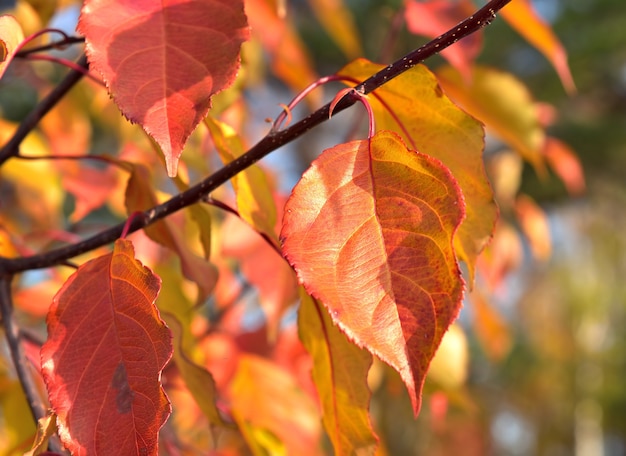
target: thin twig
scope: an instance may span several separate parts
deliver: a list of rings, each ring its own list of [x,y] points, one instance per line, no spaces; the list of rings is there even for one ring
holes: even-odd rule
[[[19,146],[24,139],[36,126],[41,120],[66,94],[84,75],[82,71],[75,70],[71,70],[66,76],[27,116],[21,123],[9,141],[0,150],[0,166],[11,157],[16,156],[19,152]],[[84,69],[88,68],[87,60],[85,55],[82,55],[77,64]]]
[[[28,360],[21,344],[19,328],[15,323],[13,317],[13,307],[11,293],[11,286],[12,276],[0,276],[0,311],[7,341],[18,378],[21,384],[30,407],[31,412],[36,422],[41,418],[46,417],[46,409],[38,393],[37,388],[32,377],[29,372],[30,369]]]
[[[211,192],[245,169],[275,150],[301,136],[314,127],[329,119],[330,103],[305,118],[283,130],[271,132],[245,153],[196,185],[149,210],[144,212],[144,217],[136,217],[130,224],[121,223],[99,233],[78,243],[29,257],[9,259],[0,257],[0,274],[11,274],[23,271],[54,266],[61,262],[115,241],[127,226],[129,234],[145,227],[181,209],[199,201]],[[466,19],[450,30],[383,69],[354,88],[363,95],[370,93],[396,77],[456,42],[484,27],[492,21],[498,11],[512,0],[492,0],[472,16]],[[345,97],[332,109],[334,115],[350,107],[360,98],[355,95]],[[0,154],[0,165],[3,158]]]

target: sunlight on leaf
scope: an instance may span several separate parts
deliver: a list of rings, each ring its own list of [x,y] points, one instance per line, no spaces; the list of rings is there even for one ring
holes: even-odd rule
[[[464,216],[464,204],[460,189],[451,174],[437,159],[408,150],[396,134],[382,130],[370,140],[350,142],[325,150],[305,173],[287,202],[281,235],[284,254],[296,270],[300,280],[310,294],[323,302],[335,323],[359,346],[365,348],[398,371],[407,387],[415,415],[420,411],[422,388],[427,368],[445,332],[459,312],[463,291],[463,283],[453,247],[453,237]]]
[[[277,219],[276,208],[268,180],[263,169],[256,165],[252,165],[236,175],[231,180],[237,199],[237,210],[242,219],[257,231],[268,235],[271,239],[278,240],[275,231]],[[242,155],[245,151],[242,143],[233,128],[226,124],[207,116],[205,120],[216,148],[224,164],[228,163]]]
[[[372,363],[371,354],[355,345],[335,326],[326,309],[320,303],[302,292],[298,320],[300,338],[313,359],[313,367],[312,374],[322,406],[323,422],[337,456],[358,454],[363,455],[375,453],[378,440],[372,428],[368,411],[371,393],[368,388],[367,379],[369,369]]]
[[[574,151],[564,142],[554,138],[549,137],[546,142],[544,154],[550,167],[561,180],[571,196],[578,196],[585,192],[586,185],[583,166],[580,160]]]
[[[575,93],[576,89],[568,64],[566,51],[548,24],[538,16],[532,5],[530,0],[515,0],[501,10],[502,17],[519,33],[548,59],[556,70],[566,91],[571,94]]]
[[[47,320],[48,338],[41,350],[42,369],[52,409],[56,412],[60,438],[73,455],[101,454],[156,455],[158,431],[170,415],[170,406],[160,381],[161,371],[172,354],[171,333],[160,318],[154,303],[160,288],[161,280],[135,258],[132,244],[126,240],[118,240],[112,253],[97,258],[81,266],[68,280],[54,298]]]
[[[493,197],[493,193],[484,169],[483,159],[484,133],[482,125],[455,105],[441,90],[435,77],[425,66],[419,65],[390,81],[375,92],[383,100],[390,110],[385,107],[373,95],[368,98],[375,112],[377,128],[391,130],[401,135],[405,142],[420,152],[439,159],[449,168],[462,190],[466,208],[466,217],[455,236],[454,243],[457,254],[467,264],[472,283],[476,259],[491,237],[497,216],[497,210]],[[360,58],[342,69],[338,74],[346,75],[362,80],[384,67]]]
[[[207,113],[211,105],[210,97],[233,83],[239,66],[240,45],[250,37],[242,0],[216,0],[208,1],[143,0],[140,6],[133,0],[85,0],[77,30],[86,37],[86,50],[90,63],[103,77],[109,91],[125,116],[133,123],[139,123],[146,132],[155,139],[163,151],[166,160],[168,176],[173,177],[177,174],[178,161],[188,137]]]

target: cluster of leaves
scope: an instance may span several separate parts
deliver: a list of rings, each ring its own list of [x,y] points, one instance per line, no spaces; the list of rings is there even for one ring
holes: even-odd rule
[[[0,16],[1,77],[23,79],[40,94],[40,102],[18,125],[2,119],[0,162],[0,297],[5,333],[18,377],[3,368],[0,396],[7,438],[0,441],[3,452],[61,450],[54,433],[72,454],[194,454],[211,450],[263,454],[322,454],[322,423],[336,454],[384,452],[369,411],[375,357],[396,371],[408,390],[414,415],[420,410],[426,371],[461,307],[465,287],[459,261],[466,265],[470,286],[478,276],[483,286],[472,291],[478,330],[495,359],[508,350],[506,330],[486,295],[520,259],[519,237],[498,212],[483,160],[485,126],[506,148],[488,163],[502,213],[514,215],[539,259],[550,254],[545,217],[531,198],[518,194],[521,156],[543,174],[548,164],[575,194],[585,186],[578,162],[567,146],[545,134],[551,111],[535,102],[520,81],[508,73],[476,64],[483,28],[507,2],[494,0],[477,12],[471,1],[406,1],[402,13],[409,31],[436,39],[387,67],[359,57],[329,78],[319,79],[288,12],[290,5],[264,0],[123,1],[84,0],[77,29],[80,36],[47,42],[39,31],[56,9],[21,0],[12,15]],[[287,196],[280,193],[272,172],[254,162],[360,100],[370,113],[370,134],[323,150]],[[283,128],[299,96],[272,125],[264,138],[246,152],[250,107],[244,94],[258,89],[258,75],[268,71],[303,95],[330,79],[352,85],[307,118]],[[526,1],[519,0],[503,9],[504,18],[552,61],[568,90],[574,90],[562,47]],[[346,56],[358,56],[361,48],[350,11],[337,1],[309,0],[309,6]],[[84,43],[86,57],[74,63],[46,50]],[[450,65],[432,71],[417,63],[441,50]],[[69,64],[71,72],[57,85],[51,61]],[[41,431],[33,442],[32,410]],[[289,324],[289,314],[298,307],[297,325]],[[102,229],[110,219],[122,222]],[[27,397],[13,395],[24,387]]]

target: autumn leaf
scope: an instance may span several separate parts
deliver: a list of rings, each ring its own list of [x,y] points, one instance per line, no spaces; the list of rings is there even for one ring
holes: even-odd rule
[[[0,18],[0,79],[2,78],[8,66],[12,60],[19,45],[24,41],[24,37],[22,29],[19,23],[13,16],[7,15],[2,15]]]
[[[483,161],[484,131],[482,125],[454,104],[441,90],[435,77],[425,66],[418,65],[376,90],[377,97],[370,96],[368,100],[374,109],[377,128],[391,130],[401,135],[405,142],[418,151],[441,160],[454,176],[462,190],[466,206],[466,217],[455,236],[454,243],[457,255],[467,264],[472,283],[476,259],[491,237],[497,216],[497,210],[493,197],[493,193],[485,172]],[[384,67],[359,58],[342,69],[338,74],[362,80]]]
[[[545,132],[541,124],[538,108],[526,86],[513,75],[492,68],[479,66],[474,67],[470,84],[464,82],[458,72],[448,66],[439,69],[436,73],[438,79],[447,94],[464,108],[467,112],[483,122],[497,136],[533,165],[538,171],[543,172],[545,168],[542,153],[545,140]]]
[[[408,31],[414,34],[422,35],[432,39],[451,29],[457,24],[474,13],[476,7],[471,0],[452,1],[448,0],[433,0],[425,2],[413,0],[405,0],[405,17]],[[482,32],[478,31],[466,37],[442,51],[441,55],[467,79],[471,78],[471,67],[474,60],[480,52],[482,45]]]
[[[264,171],[257,165],[252,165],[236,175],[231,180],[236,195],[237,205],[237,210],[241,218],[257,231],[267,235],[270,239],[278,241],[275,231],[277,216],[276,208],[269,183]],[[245,150],[241,141],[234,130],[229,125],[207,116],[205,121],[217,150],[225,165],[244,154]]]
[[[356,346],[335,326],[326,309],[319,302],[301,292],[301,301],[298,320],[300,338],[313,359],[312,375],[322,405],[323,423],[332,443],[336,455],[374,454],[377,446],[378,440],[372,428],[368,411],[371,394],[367,384],[367,375],[372,362],[372,357],[368,352]]]
[[[334,321],[349,338],[381,359],[398,371],[407,387],[416,415],[420,408],[422,387],[427,368],[446,330],[459,313],[463,291],[463,282],[453,247],[453,237],[464,216],[464,204],[460,189],[451,174],[437,159],[408,150],[399,137],[392,132],[382,131],[369,140],[349,142],[324,151],[305,173],[286,204],[282,231],[283,253],[294,267],[307,292],[324,303]]]
[[[501,10],[502,17],[519,33],[548,59],[554,67],[558,74],[565,89],[571,94],[575,93],[576,89],[569,67],[567,60],[567,54],[564,48],[548,24],[542,19],[537,14],[529,0],[517,0],[510,3]]]
[[[240,45],[250,37],[242,0],[195,0],[183,2],[172,0],[144,0],[139,4],[133,0],[85,0],[77,30],[86,37],[86,50],[91,66],[102,74],[109,91],[125,116],[133,123],[138,123],[159,144],[165,156],[168,174],[171,178],[177,174],[178,161],[188,137],[209,110],[211,96],[233,83],[239,66]]]
[[[172,354],[171,334],[161,319],[154,303],[160,288],[160,279],[135,259],[132,244],[126,240],[118,240],[112,253],[94,259],[81,266],[68,280],[54,298],[47,320],[48,338],[42,348],[41,354],[43,375],[48,389],[51,407],[56,414],[60,438],[73,455],[157,455],[157,433],[170,414],[170,406],[160,381],[160,373]]]

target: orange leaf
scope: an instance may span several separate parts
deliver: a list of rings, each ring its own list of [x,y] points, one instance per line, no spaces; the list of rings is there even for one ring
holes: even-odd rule
[[[420,2],[413,0],[405,0],[405,17],[408,31],[414,34],[422,35],[430,38],[434,38],[453,28],[457,24],[475,12],[475,6],[471,0],[452,1],[448,0],[433,0],[425,2]],[[471,77],[471,65],[482,48],[482,32],[478,31],[442,51],[441,55],[449,61],[463,76],[468,81]]]
[[[172,354],[171,334],[161,319],[154,303],[160,288],[160,279],[135,259],[132,244],[125,240],[117,240],[113,252],[90,261],[78,268],[56,295],[48,315],[48,339],[42,347],[42,369],[52,407],[57,416],[60,437],[67,448],[75,455],[123,454],[128,455],[157,455],[157,433],[170,414],[170,406],[160,381],[160,373]]]
[[[544,172],[544,165],[542,151],[545,140],[545,133],[540,121],[539,111],[526,86],[512,75],[492,68],[475,66],[472,73],[471,84],[464,83],[459,73],[450,67],[443,67],[437,71],[437,78],[448,95],[457,102],[461,104],[467,112],[482,121],[503,141],[519,153],[540,172]]]
[[[383,360],[399,372],[408,389],[415,413],[419,412],[422,388],[427,368],[446,330],[459,313],[463,292],[463,282],[454,251],[452,239],[464,215],[464,204],[460,189],[448,170],[437,159],[408,150],[396,134],[383,130],[369,140],[341,144],[325,151],[305,173],[286,204],[282,233],[284,254],[295,268],[301,281],[310,294],[323,302],[335,323],[357,344]]]
[[[371,355],[348,340],[345,335],[334,325],[326,309],[317,301],[302,292],[299,312],[298,325],[300,338],[313,359],[313,369],[312,374],[322,406],[323,422],[334,448],[335,455],[374,454],[378,441],[371,424],[368,412],[371,393],[368,388],[367,377],[372,361]]]
[[[510,3],[501,10],[502,15],[507,22],[530,43],[540,51],[552,64],[555,68],[565,89],[570,93],[574,93],[576,88],[568,65],[566,52],[562,45],[549,26],[536,13],[529,0],[517,0]]]
[[[169,0],[86,0],[83,7],[77,30],[86,37],[86,51],[91,65],[101,73],[111,94],[125,116],[132,122],[140,124],[148,134],[154,138],[164,152],[168,175],[172,177],[177,174],[178,161],[188,137],[209,110],[211,96],[227,87],[234,81],[239,65],[240,45],[250,37],[243,7],[243,0],[181,1]]]
[[[14,54],[18,46],[23,42],[24,38],[23,32],[21,27],[17,20],[12,16],[8,15],[2,15],[0,18],[0,79],[1,79],[14,56]]]
[[[554,138],[548,138],[545,145],[544,154],[549,165],[563,182],[568,192],[572,195],[579,195],[584,193],[586,187],[584,173],[582,165],[579,159],[571,148],[563,142]]]
[[[254,454],[279,454],[305,456],[321,455],[319,446],[320,436],[319,416],[314,403],[297,385],[292,375],[275,364],[257,356],[245,354],[241,356],[238,368],[230,387],[230,394],[232,406],[232,413]]]
[[[374,92],[392,109],[389,110],[373,97],[368,98],[375,112],[377,128],[392,130],[402,135],[405,142],[418,151],[441,160],[454,176],[462,190],[466,206],[466,216],[454,239],[456,253],[467,265],[472,279],[476,259],[491,237],[498,212],[493,197],[493,193],[485,172],[482,154],[484,142],[484,133],[482,125],[455,105],[443,94],[433,74],[425,67],[420,65],[404,73]],[[362,80],[384,67],[359,58],[341,70],[340,75],[348,75]]]

